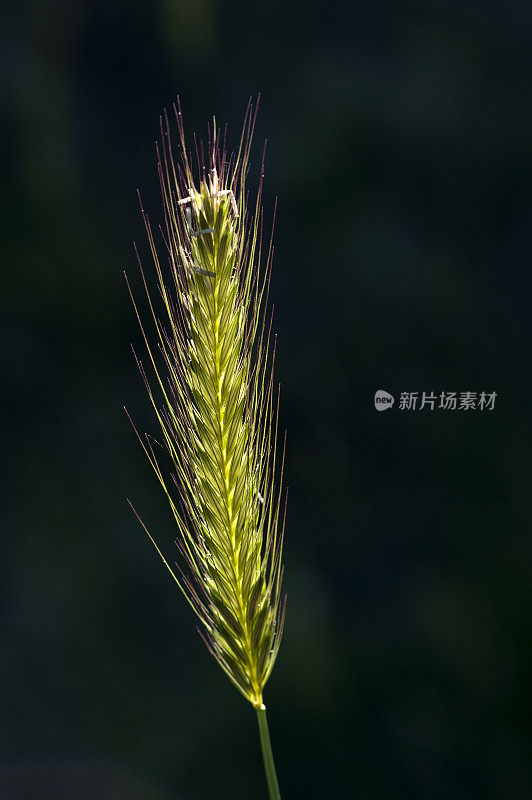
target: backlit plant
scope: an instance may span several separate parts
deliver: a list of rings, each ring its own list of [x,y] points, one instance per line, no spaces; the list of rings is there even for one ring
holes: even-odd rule
[[[177,543],[182,558],[173,570],[149,532],[145,531],[199,619],[205,643],[231,681],[256,710],[270,798],[280,798],[262,694],[275,662],[283,629],[284,607],[281,591],[284,514],[281,501],[282,461],[277,452],[278,395],[273,382],[274,346],[270,343],[271,317],[265,314],[272,257],[272,240],[264,253],[262,246],[262,168],[256,200],[250,207],[246,184],[256,114],[249,103],[237,154],[229,158],[214,121],[205,147],[195,142],[194,161],[187,149],[179,103],[174,107],[180,142],[180,158],[174,157],[167,114],[161,120],[161,146],[157,152],[164,211],[161,241],[165,259],[161,258],[149,220],[142,208],[160,296],[157,301],[141,268],[151,322],[145,325],[133,300],[147,351],[148,368],[137,358],[162,434],[162,449],[148,435],[139,439],[169,501],[177,529]]]

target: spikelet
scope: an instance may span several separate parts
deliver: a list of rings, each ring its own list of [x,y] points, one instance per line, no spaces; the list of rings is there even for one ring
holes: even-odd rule
[[[276,453],[278,398],[273,382],[274,347],[270,347],[271,316],[266,324],[265,314],[272,254],[271,241],[261,269],[262,210],[261,206],[262,172],[256,202],[250,214],[246,206],[246,177],[256,114],[249,103],[237,157],[226,158],[225,141],[220,147],[215,123],[209,136],[207,165],[196,144],[199,179],[194,180],[179,104],[174,106],[182,150],[181,164],[174,160],[167,114],[161,120],[162,149],[157,153],[165,216],[164,239],[169,262],[163,268],[147,215],[142,209],[164,311],[161,321],[141,267],[157,345],[153,346],[133,299],[154,377],[153,388],[141,361],[137,360],[160,425],[170,465],[169,475],[149,436],[140,440],[170,503],[178,530],[177,544],[183,557],[174,572],[147,530],[148,535],[201,622],[201,631],[212,654],[240,692],[258,709],[263,707],[262,693],[277,656],[285,613],[281,597],[281,558],[284,518],[280,519],[282,464],[276,466]]]

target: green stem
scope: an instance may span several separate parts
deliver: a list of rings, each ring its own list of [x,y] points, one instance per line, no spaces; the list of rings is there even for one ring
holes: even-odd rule
[[[281,798],[272,751],[268,725],[266,712],[266,708],[263,704],[261,707],[256,707],[262,753],[270,800],[281,800]]]

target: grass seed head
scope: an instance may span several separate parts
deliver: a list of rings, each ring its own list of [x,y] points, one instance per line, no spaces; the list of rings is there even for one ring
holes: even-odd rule
[[[284,605],[281,601],[281,558],[285,512],[281,512],[282,457],[277,454],[278,395],[273,382],[274,347],[270,343],[271,318],[265,316],[272,256],[272,240],[265,254],[262,249],[262,173],[254,207],[247,207],[246,179],[256,114],[249,102],[238,152],[229,158],[214,121],[205,150],[195,142],[195,175],[186,144],[179,102],[174,108],[181,149],[181,159],[174,158],[167,113],[162,117],[158,167],[164,207],[164,267],[160,260],[149,220],[142,208],[163,309],[162,318],[141,268],[154,334],[149,336],[133,300],[145,342],[152,379],[138,360],[161,430],[170,465],[169,473],[149,437],[140,440],[170,503],[178,530],[177,543],[182,557],[175,572],[147,533],[201,622],[201,632],[212,654],[237,688],[255,707],[262,707],[262,691],[274,665],[282,633]]]

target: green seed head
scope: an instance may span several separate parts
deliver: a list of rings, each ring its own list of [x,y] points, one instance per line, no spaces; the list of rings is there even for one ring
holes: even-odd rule
[[[276,471],[277,402],[273,381],[273,352],[264,315],[271,263],[271,243],[266,258],[261,260],[261,184],[251,214],[246,207],[245,182],[255,118],[249,104],[238,154],[228,160],[224,147],[218,145],[215,125],[209,144],[207,164],[198,156],[199,176],[195,181],[187,151],[179,106],[176,110],[182,153],[181,164],[175,164],[166,114],[161,126],[162,144],[158,165],[164,203],[167,268],[161,265],[149,221],[143,211],[164,310],[163,322],[144,281],[157,339],[154,345],[140,323],[155,381],[150,381],[140,360],[139,365],[160,424],[170,464],[169,476],[148,437],[141,442],[169,500],[178,529],[177,543],[184,559],[177,573],[163,560],[200,619],[207,646],[234,684],[254,706],[261,707],[263,689],[275,662],[281,636],[284,611],[281,606],[281,556],[284,521],[279,523],[282,467]]]

